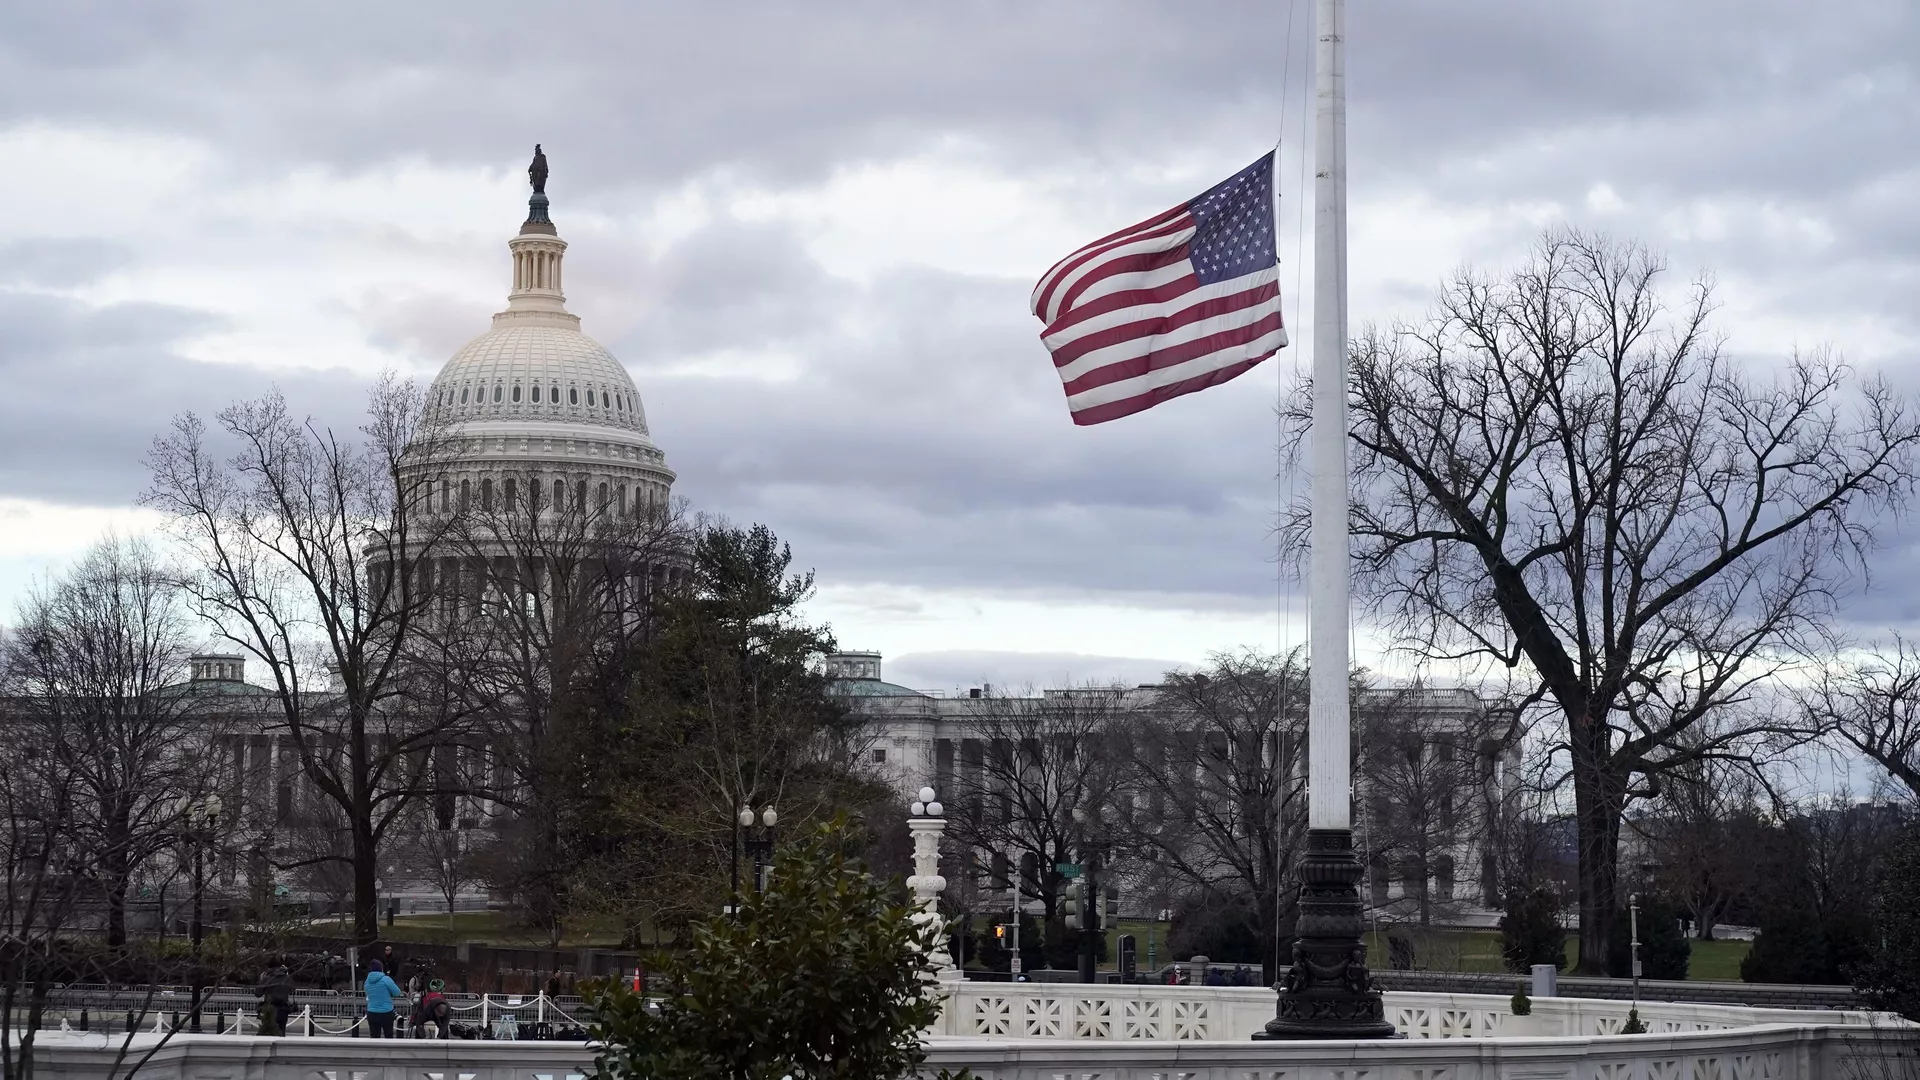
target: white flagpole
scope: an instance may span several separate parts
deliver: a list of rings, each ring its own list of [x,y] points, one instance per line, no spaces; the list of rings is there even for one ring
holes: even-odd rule
[[[1309,710],[1309,828],[1350,829],[1350,812],[1349,581],[1347,404],[1346,127],[1344,73],[1344,0],[1317,0],[1316,121],[1314,266],[1315,276],[1310,447],[1312,458],[1309,588],[1310,701]]]

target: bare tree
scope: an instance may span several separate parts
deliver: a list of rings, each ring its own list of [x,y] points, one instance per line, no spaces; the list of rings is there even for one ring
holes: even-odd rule
[[[1711,285],[1701,280],[1671,309],[1662,290],[1663,261],[1641,248],[1562,231],[1543,238],[1530,262],[1501,280],[1463,272],[1447,285],[1427,322],[1370,332],[1352,345],[1353,528],[1360,585],[1376,615],[1419,655],[1444,662],[1484,661],[1528,672],[1538,681],[1526,703],[1552,719],[1580,833],[1581,969],[1599,970],[1617,903],[1618,840],[1626,804],[1657,792],[1663,774],[1706,756],[1747,755],[1751,741],[1778,731],[1780,720],[1754,710],[1746,724],[1719,726],[1713,741],[1681,746],[1676,738],[1749,694],[1754,685],[1817,644],[1838,597],[1862,569],[1875,511],[1904,504],[1912,489],[1920,427],[1905,400],[1880,379],[1857,380],[1825,352],[1798,357],[1771,378],[1745,373],[1724,357],[1710,324]],[[1288,410],[1304,431],[1305,398]]]
[[[385,378],[372,390],[362,444],[297,418],[277,393],[221,411],[218,424],[236,450],[228,460],[218,460],[198,417],[183,414],[148,454],[152,483],[144,501],[168,515],[175,533],[192,551],[197,563],[186,584],[195,606],[223,637],[262,662],[279,707],[277,721],[297,753],[299,767],[318,795],[339,807],[348,833],[356,936],[364,946],[377,937],[376,859],[387,834],[414,801],[436,793],[431,751],[469,733],[458,699],[437,680],[458,668],[423,669],[406,661],[437,593],[427,576],[431,553],[450,525],[428,502],[437,462],[452,452],[439,424],[413,385]]]
[[[1465,909],[1470,893],[1459,885],[1488,854],[1483,842],[1492,836],[1507,794],[1495,773],[1517,733],[1511,716],[1486,704],[1471,688],[1434,688],[1416,683],[1399,687],[1363,687],[1355,696],[1356,726],[1359,730],[1358,795],[1365,803],[1364,847],[1372,866],[1375,907],[1399,917],[1409,914],[1422,927],[1431,926],[1436,914],[1449,919]],[[1398,901],[1385,901],[1388,876],[1401,880],[1404,891]],[[1499,903],[1497,890],[1483,899],[1494,906]]]
[[[488,876],[503,883],[527,916],[557,942],[575,862],[560,826],[580,788],[566,779],[570,764],[556,748],[556,730],[588,711],[616,707],[630,697],[637,656],[655,631],[655,597],[684,576],[691,546],[682,505],[655,505],[573,473],[505,469],[492,471],[461,507],[450,506],[452,525],[435,551],[441,576],[450,582],[411,653],[420,668],[443,671],[449,692],[461,696],[479,734],[467,745],[449,749],[437,768],[464,776],[461,786],[486,796],[492,825],[513,833],[503,844],[486,844]],[[444,794],[434,807],[439,829],[452,829],[457,815],[455,795]],[[441,484],[441,499],[450,500],[449,485]]]
[[[7,647],[5,693],[13,700],[16,732],[47,756],[66,791],[60,844],[94,886],[105,909],[106,945],[116,949],[127,943],[127,907],[133,878],[172,842],[186,807],[209,786],[202,752],[214,735],[188,679],[189,632],[177,586],[146,545],[110,538],[95,546],[70,572],[29,595]]]
[[[1835,737],[1881,766],[1893,780],[1904,786],[1910,798],[1920,800],[1920,648],[1895,634],[1890,643],[1871,649],[1853,661],[1835,660],[1824,665],[1819,677],[1801,696],[1800,706],[1809,729]]]
[[[1743,763],[1705,757],[1670,771],[1659,798],[1629,824],[1643,839],[1652,864],[1650,885],[1679,904],[1687,912],[1695,937],[1707,941],[1729,912],[1750,899],[1757,884],[1756,853],[1766,832],[1770,795],[1761,777]]]
[[[1308,680],[1303,651],[1297,649],[1281,657],[1247,650],[1216,655],[1203,671],[1171,671],[1147,700],[1127,714],[1123,738],[1124,762],[1118,829],[1138,877],[1170,883],[1192,902],[1230,900],[1248,905],[1257,934],[1265,984],[1277,979],[1283,943],[1290,938],[1298,897],[1290,878],[1294,857],[1306,833],[1304,757]]]
[[[480,880],[480,868],[475,856],[475,836],[471,829],[445,826],[432,815],[416,813],[409,823],[402,847],[404,862],[430,883],[445,902],[449,929],[454,929],[457,899],[464,889]]]
[[[1124,693],[1116,688],[1088,687],[1047,691],[1038,695],[989,691],[966,701],[959,722],[967,734],[953,776],[949,833],[963,850],[988,853],[987,872],[1017,880],[1021,897],[1040,901],[1049,924],[1058,919],[1067,879],[1056,868],[1063,863],[1077,863],[1096,844],[1113,839],[1109,831],[1125,808],[1114,787],[1121,773],[1115,740],[1121,735],[1125,709]]]

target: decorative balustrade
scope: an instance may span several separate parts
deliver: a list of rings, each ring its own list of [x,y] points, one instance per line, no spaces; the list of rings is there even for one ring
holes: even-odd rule
[[[1880,1014],[1651,1002],[1640,1007],[1649,1034],[1618,1036],[1627,1003],[1588,999],[1534,999],[1531,1016],[1513,1017],[1506,997],[1389,992],[1387,1012],[1405,1039],[1254,1044],[1248,1037],[1273,1013],[1273,992],[1259,988],[971,983],[954,987],[940,1027],[929,1035],[929,1070],[969,1068],[982,1080],[1667,1080],[1793,1080],[1900,1075],[1920,1051],[1920,1028]],[[176,1034],[138,1070],[143,1080],[204,1080],[215,1077],[292,1080],[581,1080],[592,1073],[593,1047],[571,1042],[396,1040],[330,1037],[272,1038]],[[72,1080],[106,1074],[126,1036],[106,1033],[45,1032],[35,1052],[40,1080]],[[162,1038],[151,1032],[132,1036],[121,1072]]]
[[[1023,1039],[1215,1041],[1248,1039],[1273,1016],[1275,997],[1270,989],[1107,984],[969,982],[955,988],[937,1032],[947,1035]],[[1388,1020],[1409,1040],[1476,1039],[1507,1036],[1600,1036],[1618,1034],[1626,1022],[1630,1004],[1622,1001],[1566,998],[1534,998],[1531,1016],[1512,1016],[1509,997],[1391,992],[1385,995]],[[1707,1032],[1773,1023],[1865,1026],[1875,1022],[1874,1014],[1858,1011],[1822,1011],[1643,1001],[1639,1015],[1650,1033]]]

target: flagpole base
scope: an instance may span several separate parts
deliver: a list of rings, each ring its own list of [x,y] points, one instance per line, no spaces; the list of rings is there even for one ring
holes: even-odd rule
[[[1362,907],[1357,886],[1364,873],[1349,829],[1309,829],[1298,867],[1301,889],[1292,965],[1282,976],[1275,1017],[1254,1040],[1361,1039],[1393,1038],[1396,1030],[1385,1018],[1382,994],[1367,968]]]

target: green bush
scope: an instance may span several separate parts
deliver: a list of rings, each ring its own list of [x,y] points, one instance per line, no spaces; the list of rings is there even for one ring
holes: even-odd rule
[[[1681,911],[1662,897],[1641,897],[1639,916],[1639,932],[1644,978],[1660,980],[1683,980],[1687,979],[1691,947],[1681,925]],[[1617,913],[1609,936],[1608,971],[1613,978],[1631,977],[1631,911],[1624,905]]]
[[[694,926],[690,949],[654,958],[654,970],[672,991],[650,1008],[643,998],[615,981],[586,987],[595,1018],[592,1035],[606,1046],[597,1060],[597,1076],[622,1080],[809,1080],[892,1080],[916,1075],[925,1057],[920,1034],[936,1020],[941,1004],[927,952],[944,932],[938,921],[919,921],[916,907],[896,900],[895,885],[876,880],[850,856],[850,832],[843,818],[777,855],[767,892],[746,898],[739,920],[719,916]]]
[[[1509,890],[1500,924],[1503,963],[1507,970],[1524,974],[1537,964],[1551,964],[1558,968],[1566,965],[1566,932],[1560,921],[1560,906],[1557,894],[1547,885],[1536,885]]]
[[[1510,1004],[1512,1016],[1527,1016],[1531,1014],[1531,1001],[1525,991],[1519,991],[1512,996]]]

